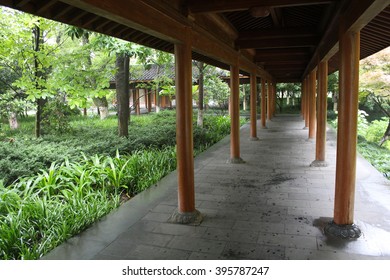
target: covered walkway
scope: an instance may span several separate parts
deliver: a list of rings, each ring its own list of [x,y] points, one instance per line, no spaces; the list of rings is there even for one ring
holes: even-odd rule
[[[174,224],[166,222],[177,207],[177,174],[173,172],[153,187],[134,198],[78,236],[74,237],[48,254],[43,259],[304,259],[390,259],[390,183],[363,158],[358,157],[355,208],[355,222],[362,231],[362,237],[353,240],[331,239],[323,234],[323,226],[332,220],[334,206],[336,141],[335,132],[328,130],[326,151],[327,167],[309,167],[315,156],[315,140],[309,140],[301,117],[297,115],[279,115],[267,123],[268,129],[261,129],[258,133],[259,141],[249,141],[250,128],[248,124],[240,130],[240,147],[243,164],[229,164],[230,138],[225,138],[195,159],[195,185],[196,207],[205,217],[200,226]]]

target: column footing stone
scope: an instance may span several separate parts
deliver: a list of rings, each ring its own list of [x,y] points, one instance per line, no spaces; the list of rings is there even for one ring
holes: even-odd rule
[[[238,158],[230,158],[227,162],[227,163],[234,164],[242,164],[246,162],[240,157]]]
[[[268,129],[268,127],[266,126],[262,127],[260,128],[262,129]]]
[[[324,231],[327,236],[334,237],[340,239],[346,239],[350,240],[359,238],[360,237],[362,233],[358,226],[354,224],[346,225],[339,225],[335,223],[332,221],[325,226]]]
[[[315,160],[310,164],[310,167],[327,167],[328,165],[329,164],[325,161]]]
[[[179,212],[179,210],[175,210],[172,214],[168,220],[169,223],[183,224],[192,225],[200,225],[203,220],[204,216],[197,210],[196,210],[192,212]]]
[[[250,137],[249,140],[252,141],[258,141],[261,140],[257,137]]]
[[[306,127],[301,128],[304,130],[307,130],[309,128],[305,126]]]

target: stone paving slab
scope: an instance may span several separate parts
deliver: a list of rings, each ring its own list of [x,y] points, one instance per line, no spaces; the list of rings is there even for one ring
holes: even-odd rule
[[[244,164],[228,164],[229,154],[229,136],[195,158],[195,177],[196,207],[205,217],[203,222],[198,226],[180,225],[167,222],[169,216],[177,207],[177,183],[176,171],[162,179],[159,183],[130,200],[79,235],[72,238],[49,253],[42,259],[93,259],[97,260],[166,259],[299,259],[390,259],[390,183],[366,161],[358,156],[355,213],[356,224],[364,231],[362,237],[353,241],[332,241],[323,234],[323,225],[331,220],[333,213],[336,147],[335,131],[327,129],[327,167],[309,167],[315,156],[315,141],[307,139],[308,133],[300,116],[281,115],[267,122],[268,129],[258,129],[259,141],[249,141],[249,125],[241,127],[240,149]]]

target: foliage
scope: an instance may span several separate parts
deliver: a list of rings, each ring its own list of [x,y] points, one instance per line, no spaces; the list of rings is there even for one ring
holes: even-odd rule
[[[387,178],[390,179],[390,152],[387,148],[381,147],[375,143],[367,141],[363,138],[359,136],[358,146],[358,150],[361,155],[366,159]]]
[[[227,109],[228,105],[228,102],[230,94],[230,89],[227,83],[223,82],[218,76],[214,75],[207,77],[204,82],[204,88],[205,94],[207,97],[206,101],[207,103],[207,99],[214,102],[215,105],[222,109]]]
[[[57,133],[61,134],[66,133],[70,131],[70,117],[75,115],[79,115],[80,111],[77,108],[72,110],[64,101],[59,98],[56,98],[50,101],[44,106],[42,118],[43,116],[42,124],[45,130],[49,133]]]
[[[383,135],[383,133],[386,129],[388,123],[386,117],[381,120],[376,120],[370,123],[367,120],[368,115],[365,111],[359,110],[358,119],[358,146],[357,148],[360,154],[367,160],[385,176],[390,179],[390,147],[389,143],[385,143],[384,147],[380,147],[378,144]],[[331,113],[328,120],[330,125],[337,128],[337,118],[333,118],[338,114]],[[328,117],[330,112],[328,110]]]
[[[41,139],[30,139],[21,133],[11,132],[16,139],[13,143],[0,141],[0,165],[4,175],[17,169],[19,179],[12,183],[3,184],[0,179],[0,259],[37,259],[68,238],[84,229],[94,221],[119,205],[121,196],[133,196],[159,181],[163,177],[176,168],[175,133],[175,112],[165,111],[158,114],[133,118],[133,127],[138,127],[134,137],[129,139],[116,137],[112,125],[116,120],[112,118],[102,121],[77,117],[72,122],[86,133],[78,133],[85,139],[73,138],[71,134],[45,136]],[[206,148],[230,132],[230,117],[206,115],[204,128],[194,128],[195,155]],[[41,169],[36,175],[29,175],[33,167]],[[112,154],[111,149],[119,147],[125,152],[120,154],[117,150]],[[23,133],[32,128],[27,125]],[[129,152],[134,146],[138,149]],[[135,136],[142,136],[138,140]],[[246,121],[241,118],[241,123]],[[81,151],[85,151],[81,156]]]
[[[175,111],[164,111],[158,114],[134,116],[131,123],[131,130],[127,139],[118,137],[116,129],[117,123],[116,117],[112,116],[101,122],[97,117],[84,118],[80,116],[70,118],[70,130],[64,134],[47,134],[37,140],[32,135],[34,124],[33,118],[24,119],[21,123],[21,128],[17,131],[3,129],[4,136],[0,136],[0,176],[7,185],[22,176],[30,176],[50,166],[51,162],[61,162],[66,158],[72,161],[80,160],[81,151],[88,157],[96,154],[114,157],[117,150],[124,155],[132,154],[138,150],[153,149],[163,149],[167,146],[176,146],[176,118]],[[201,130],[194,127],[194,149],[200,150],[211,145],[219,140],[230,132],[230,119],[226,117],[205,115],[205,128]]]

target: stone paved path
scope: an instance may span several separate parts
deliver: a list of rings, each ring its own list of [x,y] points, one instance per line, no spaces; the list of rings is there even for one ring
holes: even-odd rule
[[[155,186],[134,198],[81,234],[69,240],[46,255],[44,259],[311,259],[390,259],[390,183],[363,159],[358,158],[355,215],[356,222],[363,232],[363,236],[355,241],[331,241],[323,235],[322,227],[333,215],[336,143],[334,131],[328,131],[327,142],[327,157],[328,167],[309,167],[315,156],[315,142],[307,140],[308,131],[302,129],[304,123],[298,115],[280,115],[267,123],[268,129],[258,129],[259,141],[249,141],[249,125],[244,126],[241,130],[241,154],[246,164],[226,164],[229,157],[229,136],[195,159],[196,207],[206,216],[200,226],[193,226],[172,224],[165,222],[177,206],[176,173],[170,174]]]

